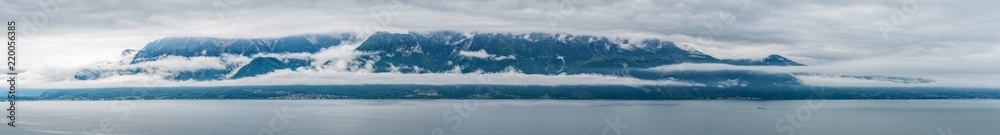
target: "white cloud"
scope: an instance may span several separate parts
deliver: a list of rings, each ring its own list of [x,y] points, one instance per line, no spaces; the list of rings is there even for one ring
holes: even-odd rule
[[[499,61],[502,60],[508,60],[508,59],[512,60],[516,60],[516,56],[514,55],[510,55],[506,56],[497,56],[492,59]]]
[[[476,58],[485,59],[490,59],[498,61],[505,60],[516,60],[516,56],[514,55],[503,56],[499,56],[492,54],[490,54],[484,50],[480,49],[482,50],[474,51],[467,51],[463,50],[459,52],[460,56]]]
[[[397,32],[451,30],[466,32],[508,32],[517,33],[540,32],[580,34],[633,38],[660,38],[687,45],[718,58],[758,58],[771,54],[780,54],[798,62],[815,66],[765,69],[761,70],[821,71],[833,74],[910,76],[930,78],[953,84],[995,84],[1000,50],[1000,27],[997,26],[1000,1],[950,2],[928,1],[919,5],[919,11],[907,15],[907,21],[888,34],[889,39],[883,39],[883,32],[875,22],[889,20],[905,1],[895,0],[797,1],[701,1],[679,0],[649,1],[643,0],[599,1],[320,1],[296,2],[246,0],[221,10],[211,1],[154,1],[126,2],[115,0],[91,1],[58,1],[58,11],[39,6],[39,1],[15,0],[0,2],[6,7],[0,11],[0,20],[17,20],[20,26],[38,26],[33,29],[25,28],[19,41],[19,65],[34,74],[26,77],[42,80],[64,80],[81,67],[114,57],[124,48],[140,48],[148,42],[165,37],[261,38],[314,33],[342,32],[369,33],[380,30]],[[309,58],[323,59],[323,63],[312,63],[326,69],[348,70],[354,52],[344,46],[315,54]],[[215,65],[173,66],[168,70],[187,70],[199,68],[219,68]],[[36,13],[44,13],[50,16],[44,23],[31,21]],[[215,61],[206,59],[185,59],[192,64]],[[494,59],[516,58],[512,56],[490,56]]]
[[[802,83],[806,85],[817,86],[830,86],[853,87],[913,87],[921,85],[919,84],[905,84],[888,82],[884,81],[872,80],[867,80],[863,79],[842,77],[834,76],[796,76],[800,81]]]
[[[74,76],[84,70],[88,70],[91,73],[96,73],[101,75],[103,81],[110,82],[120,83],[129,79],[139,79],[151,77],[160,77],[159,79],[168,78],[180,72],[196,71],[201,70],[220,70],[235,66],[238,67],[227,76],[230,76],[242,66],[250,62],[251,58],[239,55],[225,54],[219,57],[207,57],[203,56],[195,57],[166,56],[154,61],[149,61],[133,64],[129,64],[134,54],[121,56],[85,66],[68,68],[61,68],[58,66],[48,66],[36,65],[19,74],[19,79],[27,82],[31,82],[39,84],[47,84],[47,82],[75,82]],[[142,68],[143,72],[139,74],[132,74],[131,71]],[[84,86],[100,86],[97,84],[88,84]],[[46,87],[50,86],[41,85]]]
[[[705,86],[701,84],[697,84],[672,80],[646,80],[600,75],[533,75],[513,72],[480,74],[476,73],[463,74],[445,73],[415,74],[387,73],[368,73],[321,70],[305,70],[293,71],[285,69],[266,74],[252,77],[231,80],[209,81],[176,81],[164,79],[161,75],[149,74],[125,75],[95,80],[78,81],[68,80],[47,82],[29,81],[22,82],[22,87],[31,88],[82,88],[105,87],[164,87],[187,86],[233,86],[256,85],[346,85],[369,84],[408,84],[431,85],[458,85],[465,84],[474,85],[478,84],[501,85],[531,85],[550,86],[573,85],[611,85],[634,86]]]
[[[475,72],[471,73],[460,73],[461,67],[456,65],[452,72],[442,73],[408,74],[392,72],[388,73],[372,73],[372,65],[350,65],[356,63],[356,58],[366,53],[354,51],[361,43],[345,43],[340,45],[326,48],[319,52],[312,54],[269,54],[253,56],[261,57],[300,58],[304,56],[316,60],[311,67],[303,68],[298,70],[282,69],[267,74],[232,80],[200,81],[177,81],[169,79],[174,73],[184,71],[193,71],[203,69],[223,69],[229,66],[242,66],[250,62],[251,58],[239,55],[231,55],[227,54],[222,57],[187,57],[171,56],[163,57],[158,60],[134,64],[130,65],[126,63],[106,64],[90,69],[100,69],[110,71],[139,68],[153,70],[149,72],[134,74],[113,74],[103,78],[91,80],[58,79],[54,80],[26,79],[22,80],[22,86],[29,88],[84,88],[107,87],[164,87],[187,86],[231,86],[254,85],[345,85],[368,84],[399,84],[444,85],[481,84],[498,85],[534,85],[549,86],[572,85],[611,85],[634,86],[705,86],[702,84],[692,83],[669,79],[665,80],[646,80],[624,77],[591,74],[571,75],[543,75],[525,74],[511,66],[500,72],[494,73]],[[44,70],[32,70],[24,75],[30,78],[40,77],[36,74]],[[479,50],[490,57],[484,57],[495,59],[500,58]],[[238,67],[227,76],[231,76],[242,67]],[[416,69],[420,67],[409,67]]]
[[[892,87],[896,86],[919,87],[1000,87],[1000,71],[994,67],[1000,67],[1000,62],[977,58],[946,58],[924,57],[886,57],[884,58],[856,60],[805,66],[740,66],[724,64],[704,64],[686,63],[661,66],[648,69],[650,70],[667,72],[682,71],[747,70],[774,73],[817,73],[831,75],[876,76],[888,76],[922,78],[934,80],[934,82],[913,84],[893,83],[888,81],[868,80],[847,77],[829,76],[795,76],[806,84],[811,85],[834,86],[871,86]],[[971,65],[968,63],[977,63]]]
[[[362,43],[342,43],[341,45],[325,48],[318,52],[308,56],[314,60],[311,64],[312,67],[319,69],[341,71],[346,71],[350,70],[352,63],[357,63],[355,61],[358,56],[366,54],[365,52],[359,52],[354,50]],[[360,69],[355,70],[372,71],[372,65],[365,65]]]
[[[281,59],[292,59],[309,60],[310,58],[313,54],[309,53],[303,53],[264,53],[256,54],[250,57],[256,58],[259,57],[267,57]]]
[[[204,56],[192,57],[167,56],[154,61],[149,61],[127,65],[129,66],[125,68],[132,69],[137,68],[155,70],[153,71],[172,72],[195,71],[207,69],[226,69],[226,66],[220,57],[202,57]]]
[[[467,51],[463,50],[459,52],[459,55],[469,57],[471,57],[485,59],[490,58],[495,56],[491,54],[488,54],[485,50],[471,51]]]

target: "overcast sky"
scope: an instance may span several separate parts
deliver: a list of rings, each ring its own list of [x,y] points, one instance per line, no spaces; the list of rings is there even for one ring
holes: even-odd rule
[[[141,49],[146,43],[163,37],[192,36],[243,38],[276,37],[301,34],[339,32],[368,33],[375,31],[431,31],[444,30],[486,32],[542,32],[664,39],[687,45],[719,58],[754,58],[774,54],[780,54],[807,65],[829,66],[831,70],[847,67],[860,71],[893,71],[890,75],[951,79],[964,77],[986,83],[1000,84],[1000,13],[1000,1],[874,0],[815,1],[811,0],[783,1],[743,0],[708,1],[689,0],[533,1],[488,0],[484,1],[391,1],[375,0],[341,1],[183,0],[159,1],[129,0],[89,1],[1,0],[0,19],[17,21],[20,32],[20,66],[32,69],[50,69],[54,72],[76,72],[69,69],[116,57],[123,49]]]

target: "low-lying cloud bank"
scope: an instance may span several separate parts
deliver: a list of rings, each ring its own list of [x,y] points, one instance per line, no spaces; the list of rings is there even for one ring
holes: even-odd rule
[[[48,68],[29,68],[22,76],[20,86],[27,88],[94,88],[117,87],[184,87],[231,86],[266,85],[343,85],[388,84],[443,85],[473,85],[477,84],[492,85],[528,85],[551,86],[578,85],[611,85],[634,86],[706,86],[701,84],[672,79],[656,80],[645,80],[628,77],[592,74],[560,75],[548,75],[526,74],[514,69],[493,73],[485,73],[481,72],[469,73],[452,72],[444,73],[399,73],[395,72],[381,73],[374,73],[370,62],[365,63],[355,58],[364,55],[369,55],[374,52],[366,52],[354,51],[361,43],[350,42],[326,48],[316,53],[280,53],[258,54],[249,57],[224,53],[221,57],[192,57],[164,56],[156,60],[130,64],[131,60],[135,54],[124,53],[119,57],[87,67],[81,68],[54,69]],[[257,76],[237,79],[205,81],[177,81],[170,78],[180,72],[203,70],[218,70],[230,68],[235,68],[234,72],[254,59],[252,58],[265,57],[276,58],[280,60],[297,59],[310,59],[314,61],[307,67],[302,67],[295,69],[280,69],[273,72]],[[72,73],[83,70],[93,70],[100,71],[102,77],[94,80],[82,80],[74,79]],[[499,60],[510,59],[515,56],[496,56],[481,50],[465,57],[479,57]],[[136,74],[128,72],[135,69],[145,70]],[[461,67],[456,66],[459,71]]]
[[[711,87],[746,86],[737,82],[726,86],[711,84],[701,84],[677,79],[655,80],[645,80],[620,76],[589,74],[567,75],[550,75],[524,74],[514,69],[496,73],[462,73],[458,72],[436,73],[374,73],[370,62],[361,62],[357,58],[363,55],[369,55],[377,52],[364,52],[354,51],[361,43],[345,43],[340,45],[325,48],[315,53],[296,53],[258,54],[250,57],[228,54],[217,57],[189,57],[165,56],[155,61],[129,64],[135,54],[124,54],[119,57],[84,68],[30,68],[19,76],[21,86],[25,88],[82,88],[127,87],[235,86],[258,85],[341,85],[386,84],[447,85],[485,84],[490,85],[540,85],[544,86],[589,85],[658,86],[688,86]],[[694,71],[745,70],[794,75],[802,84],[814,86],[861,87],[1000,87],[1000,70],[996,70],[1000,63],[977,58],[895,57],[844,61],[806,66],[741,66],[725,64],[691,63],[667,65],[646,69],[663,72]],[[283,60],[294,59],[312,59],[310,66],[296,69],[283,69],[259,76],[228,80],[202,81],[176,81],[169,78],[179,72],[213,69],[237,68],[233,73],[252,59],[258,57],[269,57]],[[84,69],[93,69],[113,71],[96,80],[78,80],[73,78],[73,74]],[[504,60],[507,56],[498,56],[482,50],[460,52],[463,57]],[[119,73],[135,69],[141,69],[149,71],[137,74]],[[974,67],[965,63],[980,63]],[[456,71],[463,67],[456,66]],[[369,63],[364,65],[358,63]]]
[[[286,69],[259,76],[230,80],[208,81],[176,81],[163,79],[163,76],[146,74],[126,75],[115,76],[96,80],[67,80],[47,82],[31,81],[24,81],[22,86],[33,88],[86,88],[109,87],[166,87],[237,86],[260,85],[353,85],[376,84],[405,84],[428,85],[528,85],[551,86],[578,85],[612,85],[635,86],[705,86],[701,84],[684,82],[676,80],[643,80],[631,78],[601,75],[537,75],[518,73],[490,73],[480,74],[476,73],[462,74],[440,73],[423,74],[377,73],[307,70],[293,71]]]
[[[479,50],[477,51],[461,51],[460,50],[459,55],[466,57],[478,58],[483,59],[491,59],[499,61],[501,60],[512,59],[516,59],[516,56],[512,55],[506,56],[499,56],[492,54],[490,54],[484,50]]]
[[[867,87],[994,87],[1000,87],[1000,71],[995,68],[1000,67],[1000,63],[971,59],[945,59],[908,57],[906,58],[888,58],[857,60],[806,66],[741,66],[725,64],[686,63],[661,66],[648,69],[649,70],[665,72],[686,71],[746,70],[763,72],[792,74],[805,85],[822,86]],[[916,79],[928,79],[933,81],[925,83],[903,83],[877,79],[865,79],[846,76],[860,76],[893,77]],[[968,65],[964,63],[979,63],[983,65]]]

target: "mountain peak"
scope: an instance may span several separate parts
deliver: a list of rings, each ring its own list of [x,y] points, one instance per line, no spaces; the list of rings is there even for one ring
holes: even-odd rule
[[[770,65],[775,65],[794,66],[804,66],[806,65],[795,62],[780,55],[776,54],[772,54],[763,59],[762,62],[766,63]]]
[[[131,49],[126,49],[122,51],[121,54],[122,56],[126,56],[134,54],[136,51],[137,50]]]
[[[803,64],[801,64],[793,61],[782,56],[775,54],[773,54],[766,57],[758,59],[723,59],[722,61],[725,63],[733,65],[737,65],[758,66],[806,66]]]

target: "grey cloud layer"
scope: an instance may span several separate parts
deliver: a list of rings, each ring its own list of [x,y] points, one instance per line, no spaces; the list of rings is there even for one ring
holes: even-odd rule
[[[961,67],[1000,67],[1000,40],[1000,16],[999,1],[878,0],[874,1],[851,0],[847,1],[774,1],[752,0],[712,1],[679,0],[549,1],[518,1],[498,0],[476,1],[444,1],[436,0],[414,1],[321,1],[205,0],[149,1],[106,0],[102,1],[57,1],[58,9],[38,32],[23,41],[38,48],[25,47],[24,52],[28,67],[71,70],[52,66],[77,66],[111,56],[97,55],[108,53],[112,54],[126,48],[140,49],[146,42],[162,37],[175,36],[247,37],[272,37],[307,33],[371,31],[378,30],[427,31],[444,30],[495,32],[553,32],[630,37],[663,38],[692,46],[708,54],[724,58],[743,58],[760,57],[770,54],[781,54],[810,65],[835,64],[856,61],[867,63],[891,62],[899,64],[881,64],[887,68],[897,68],[917,74],[955,73],[961,71],[985,74],[994,74],[985,69],[967,70]],[[10,0],[0,2],[0,19],[30,19],[18,21],[38,23],[31,20],[34,15],[47,9],[38,3],[50,1]],[[945,62],[952,66],[938,67],[912,67],[927,61],[911,60],[906,58],[929,59]],[[880,21],[891,23],[898,29],[888,31],[878,25]]]

